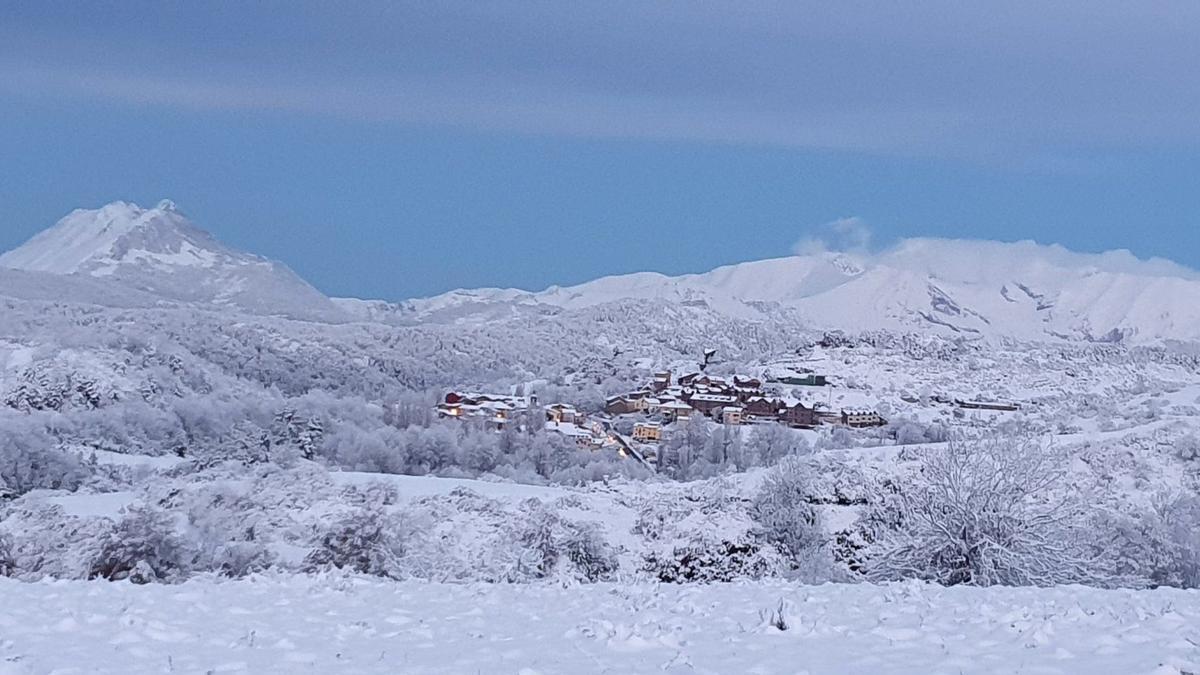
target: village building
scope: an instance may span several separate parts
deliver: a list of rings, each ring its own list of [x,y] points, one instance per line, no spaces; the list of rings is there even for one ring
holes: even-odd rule
[[[635,423],[632,434],[632,438],[636,441],[647,443],[656,443],[662,441],[662,428],[659,424],[644,422]]]
[[[682,401],[677,400],[673,400],[664,403],[660,403],[657,407],[657,411],[672,421],[681,421],[690,419],[694,409],[688,404]]]
[[[610,415],[622,415],[636,413],[645,411],[646,398],[632,399],[628,398],[624,395],[610,397],[606,399],[605,412]]]
[[[560,403],[556,403],[549,406],[545,409],[548,421],[574,423],[580,416],[577,410],[571,405]]]
[[[781,401],[777,399],[769,398],[760,395],[748,398],[745,402],[744,407],[744,411],[746,416],[758,418],[776,418],[784,407]]]
[[[738,400],[736,396],[721,394],[698,393],[691,396],[687,401],[690,406],[701,413],[707,416],[712,416],[713,410],[720,407],[736,404]]]
[[[768,381],[775,383],[796,386],[815,386],[820,387],[827,386],[828,380],[826,375],[815,373],[808,369],[800,367],[775,366],[767,369],[765,375]]]
[[[495,394],[448,392],[440,403],[435,406],[435,410],[440,417],[459,419],[481,419],[494,427],[501,427],[513,418],[514,414],[528,409],[535,399],[531,397],[514,396]]]
[[[841,423],[846,426],[859,428],[864,427],[881,426],[887,423],[876,411],[862,408],[842,409],[841,418]]]
[[[660,392],[668,388],[671,384],[672,373],[668,370],[654,373],[651,385],[652,391]]]
[[[719,409],[719,418],[722,424],[729,425],[739,425],[743,423],[743,419],[744,409],[738,406],[726,406]]]
[[[483,415],[494,421],[502,423],[510,418],[514,410],[514,406],[503,401],[488,400],[481,403],[478,406]]]
[[[581,448],[596,448],[601,446],[605,439],[596,435],[593,431],[580,426],[574,423],[547,421],[544,428],[548,431],[558,433],[571,439]]]
[[[784,405],[778,415],[778,419],[782,423],[792,427],[809,427],[816,426],[819,422],[817,411],[813,408],[807,407],[802,402],[796,401],[789,405]]]
[[[441,402],[435,408],[438,415],[444,417],[458,418],[464,416],[463,404],[457,402],[451,403]]]

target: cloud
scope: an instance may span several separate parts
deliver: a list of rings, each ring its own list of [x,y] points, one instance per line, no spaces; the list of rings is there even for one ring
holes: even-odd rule
[[[865,221],[857,217],[844,217],[810,229],[810,232],[793,246],[793,252],[798,255],[815,255],[828,252],[839,252],[866,255],[872,251],[873,230]]]
[[[360,3],[352,8],[305,2],[293,13],[250,4],[181,5],[168,12],[139,2],[121,6],[44,3],[14,11],[0,8],[0,86],[5,96],[51,96],[199,110],[267,111],[408,124],[432,124],[543,135],[748,144],[926,156],[1059,157],[1066,150],[1200,145],[1194,111],[1200,107],[1200,79],[1187,77],[1186,66],[1200,59],[1200,3],[1162,0],[1153,13],[1134,3],[1013,3],[983,11],[975,4],[934,0],[919,7],[842,3],[692,3],[688,4],[531,2],[518,5],[448,1],[441,3]]]
[[[166,76],[110,72],[88,67],[69,69],[34,66],[5,66],[0,62],[0,94],[100,100],[142,106],[168,107],[199,111],[234,111],[299,113],[370,122],[389,122],[583,138],[661,140],[889,152],[928,143],[957,122],[949,111],[921,110],[860,109],[852,112],[816,111],[797,119],[794,111],[767,108],[742,101],[700,97],[690,98],[651,93],[602,93],[538,82],[502,82],[446,78],[433,83],[424,77],[376,76],[361,79],[249,82],[240,77]]]

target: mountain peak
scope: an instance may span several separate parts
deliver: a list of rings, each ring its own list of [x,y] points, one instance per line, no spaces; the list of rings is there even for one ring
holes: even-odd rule
[[[85,273],[100,275],[111,272],[113,265],[125,262],[188,264],[212,263],[214,254],[230,254],[229,250],[217,243],[211,236],[188,221],[169,200],[163,200],[156,208],[146,209],[130,202],[115,201],[96,209],[77,209],[18,248],[0,256],[0,266],[18,269],[62,274]]]
[[[297,317],[340,319],[342,313],[325,297],[282,264],[228,247],[194,224],[169,200],[163,200],[153,208],[144,208],[132,202],[115,201],[98,208],[75,210],[13,251],[0,255],[0,267],[43,273],[97,277],[171,300],[235,306],[257,313],[279,314]]]

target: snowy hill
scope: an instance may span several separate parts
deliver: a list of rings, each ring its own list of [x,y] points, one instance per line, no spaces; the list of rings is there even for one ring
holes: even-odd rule
[[[89,287],[106,289],[108,295],[150,295],[173,301],[235,307],[254,314],[273,314],[316,320],[340,319],[344,315],[325,296],[294,274],[286,265],[227,247],[194,225],[167,200],[148,210],[120,200],[94,210],[78,209],[16,249],[0,255],[0,267],[27,272],[90,279]],[[87,302],[90,296],[61,298]]]
[[[1200,307],[1190,300],[1200,292],[1200,273],[1164,260],[1140,260],[1124,251],[1087,255],[1031,242],[1007,243],[959,240],[913,239],[872,257],[827,252],[729,265],[706,273],[671,277],[649,272],[603,278],[573,287],[553,287],[537,293],[507,289],[459,290],[431,298],[413,300],[396,308],[412,318],[430,321],[462,321],[481,314],[491,317],[541,307],[576,309],[623,299],[655,299],[708,308],[733,317],[756,319],[791,310],[806,324],[822,329],[929,331],[966,336],[1143,343],[1200,339]]]

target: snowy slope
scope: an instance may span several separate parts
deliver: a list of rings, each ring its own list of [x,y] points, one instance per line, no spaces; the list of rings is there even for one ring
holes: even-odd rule
[[[198,580],[175,586],[96,582],[20,583],[0,578],[5,610],[0,616],[0,674],[88,672],[275,673],[705,673],[810,674],[875,673],[1106,673],[1175,675],[1200,670],[1200,593],[1174,590],[1106,591],[1084,588],[937,588],[917,584],[805,586],[776,582],[707,585],[589,585],[566,588],[550,585],[396,583],[337,577],[265,577],[233,582]],[[769,621],[776,610],[782,610],[784,631]]]
[[[430,320],[460,320],[474,313],[502,314],[502,308],[554,307],[576,309],[628,298],[664,300],[707,307],[738,318],[761,318],[789,308],[814,327],[849,330],[929,330],[972,337],[1000,336],[1034,340],[1057,339],[1146,343],[1167,339],[1200,340],[1200,307],[1191,299],[1200,296],[1200,273],[1164,260],[1140,260],[1123,251],[1087,255],[1031,242],[1008,243],[958,240],[914,239],[873,257],[826,253],[743,263],[719,268],[707,273],[670,277],[651,272],[609,277],[572,287],[554,287],[535,293],[504,289],[461,290],[430,298],[410,301],[403,306],[412,316]]]
[[[105,281],[104,287],[152,295],[166,300],[230,306],[250,312],[322,320],[340,319],[345,315],[332,302],[282,264],[227,247],[194,225],[167,200],[150,209],[120,201],[92,210],[76,210],[17,249],[0,255],[0,267],[29,272]],[[87,298],[61,298],[87,302]]]

